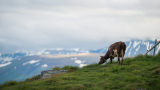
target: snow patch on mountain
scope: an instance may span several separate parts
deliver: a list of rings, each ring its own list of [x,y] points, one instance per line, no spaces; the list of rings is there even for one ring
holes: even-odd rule
[[[126,52],[127,52],[130,47],[132,43],[133,42],[129,42],[129,46],[127,47]]]
[[[140,46],[139,44],[138,47],[137,47],[135,52],[134,55],[135,55],[138,50],[139,50]]]
[[[41,63],[38,63],[34,66],[37,66]]]
[[[12,61],[14,59],[9,57],[2,58],[1,56],[0,60],[2,64],[8,62]]]
[[[109,49],[105,48],[104,48],[100,53],[104,52],[104,51]]]
[[[131,46],[129,53],[128,52],[128,57],[130,57],[131,52],[132,48]]]
[[[8,65],[12,63],[13,62],[6,62],[8,63],[0,64],[0,67],[3,67]]]
[[[150,46],[149,41],[147,42],[143,41],[142,44],[146,45],[146,49],[149,50],[149,44]]]
[[[133,45],[133,49],[134,48],[142,42],[140,41],[134,41]]]
[[[25,63],[22,64],[24,65],[29,64],[33,64],[39,62],[41,60],[32,60],[30,61],[29,61]]]

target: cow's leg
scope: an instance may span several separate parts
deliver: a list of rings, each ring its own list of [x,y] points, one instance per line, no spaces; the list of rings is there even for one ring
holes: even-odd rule
[[[118,55],[118,66],[120,63],[120,57]]]
[[[120,55],[117,56],[118,60],[118,66],[120,63]]]
[[[112,56],[110,56],[110,61],[112,64]]]
[[[124,57],[123,52],[123,48],[121,51],[122,58],[121,65],[123,64],[123,55]]]

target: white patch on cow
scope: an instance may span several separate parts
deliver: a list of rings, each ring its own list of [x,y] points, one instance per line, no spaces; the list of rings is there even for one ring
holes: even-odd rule
[[[112,55],[113,58],[118,56],[117,51],[117,49],[115,49],[114,51],[113,49],[114,55]]]
[[[140,45],[141,41],[140,41],[134,41],[133,46],[134,49],[139,43]]]
[[[130,42],[128,48],[127,46],[126,52],[127,52],[132,43],[133,42]]]

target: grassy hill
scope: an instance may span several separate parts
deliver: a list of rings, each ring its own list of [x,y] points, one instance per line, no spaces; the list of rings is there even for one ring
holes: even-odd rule
[[[70,72],[66,73],[55,75],[49,78],[38,80],[38,75],[21,82],[14,81],[10,81],[3,83],[5,84],[0,85],[0,90],[51,90],[160,90],[160,52],[157,56],[139,55],[133,58],[125,58],[123,65],[117,65],[117,62],[109,63],[107,63],[103,65],[93,64],[80,68],[72,66],[66,66],[62,68],[57,67],[53,69],[68,69],[69,71]]]

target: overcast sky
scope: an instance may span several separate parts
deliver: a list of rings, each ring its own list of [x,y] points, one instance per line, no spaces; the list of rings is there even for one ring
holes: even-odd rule
[[[36,51],[41,50],[45,48],[77,48],[92,49],[96,49],[106,47],[115,42],[120,41],[127,41],[135,39],[145,40],[146,39],[153,39],[160,38],[160,0],[0,0],[0,53],[9,53],[17,51],[17,50],[22,51]]]

